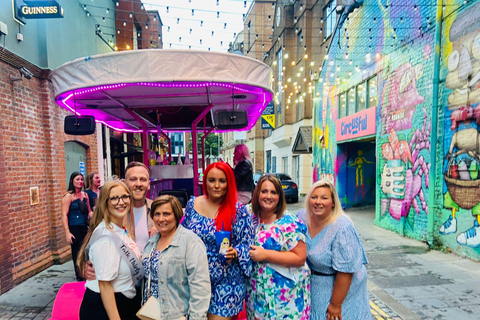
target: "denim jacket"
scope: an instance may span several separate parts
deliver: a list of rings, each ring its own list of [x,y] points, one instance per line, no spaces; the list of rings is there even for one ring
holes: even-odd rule
[[[179,318],[188,315],[188,320],[206,320],[210,302],[211,294],[211,287],[208,263],[205,245],[200,238],[191,231],[179,225],[168,247],[163,250],[159,257],[158,269],[159,301],[161,309],[161,318],[166,320]],[[148,242],[144,250],[142,260],[147,259],[153,247],[156,246],[161,234],[155,234]]]

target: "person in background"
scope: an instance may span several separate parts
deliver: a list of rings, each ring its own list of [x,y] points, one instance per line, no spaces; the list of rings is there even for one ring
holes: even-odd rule
[[[307,223],[308,230],[307,239],[307,262],[311,269],[312,314],[310,320],[342,320],[356,319],[360,320],[371,319],[371,314],[367,286],[367,272],[365,266],[368,262],[366,255],[359,236],[352,222],[344,213],[336,190],[332,184],[326,181],[317,181],[310,189],[305,198],[305,208],[298,213],[299,218]]]
[[[306,263],[307,249],[305,242],[307,227],[296,216],[286,211],[286,202],[281,183],[275,175],[267,174],[260,178],[254,191],[252,201],[252,210],[254,214],[253,225],[256,232],[255,243],[249,253],[254,263],[253,271],[247,290],[247,314],[249,320],[284,319],[307,320],[310,315],[310,271]]]
[[[100,192],[101,179],[99,174],[94,172],[95,173],[89,173],[85,182],[85,190],[88,196],[90,205],[92,210],[94,210],[96,203],[96,199],[97,199]]]
[[[252,193],[255,187],[253,179],[253,169],[251,161],[250,154],[248,148],[245,144],[240,144],[235,147],[233,160],[234,164],[234,172],[236,185],[237,189],[237,193],[238,201],[244,204],[248,204],[252,197]]]
[[[96,273],[96,280],[87,280],[85,292],[80,309],[80,320],[115,320],[119,319],[130,320],[136,319],[136,312],[140,309],[135,301],[136,291],[135,286],[137,282],[131,270],[136,266],[141,268],[141,251],[135,243],[124,224],[124,220],[131,210],[132,204],[132,193],[122,181],[112,181],[105,184],[101,190],[90,228],[80,252],[77,263],[80,270],[84,271],[87,260],[92,263]]]
[[[234,175],[230,166],[222,162],[211,163],[206,169],[203,184],[204,195],[189,200],[185,209],[184,219],[181,224],[186,228],[191,230],[200,237],[206,246],[208,259],[212,294],[208,315],[208,320],[221,319],[231,319],[242,310],[246,292],[246,283],[251,274],[252,266],[248,252],[253,239],[253,233],[251,216],[243,205],[237,201]],[[231,240],[225,255],[220,255],[217,246],[215,233],[220,230],[231,231]]]
[[[62,198],[61,207],[62,222],[65,230],[66,241],[71,245],[71,249],[72,259],[74,264],[76,280],[80,282],[84,280],[76,265],[77,256],[88,230],[88,226],[89,220],[93,213],[89,204],[88,195],[82,191],[84,184],[84,176],[79,172],[73,172],[70,177],[68,189]]]
[[[211,288],[207,256],[205,246],[201,239],[191,231],[179,224],[183,214],[183,209],[178,199],[170,195],[164,195],[155,199],[151,206],[150,216],[153,220],[159,233],[150,238],[144,250],[142,258],[146,282],[144,286],[143,303],[151,296],[155,297],[160,305],[165,320],[190,319],[206,320],[211,296]]]

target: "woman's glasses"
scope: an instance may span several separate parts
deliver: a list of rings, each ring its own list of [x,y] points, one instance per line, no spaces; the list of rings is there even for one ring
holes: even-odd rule
[[[113,205],[117,205],[121,199],[123,203],[129,203],[131,198],[131,196],[129,195],[123,195],[121,196],[116,196],[108,198],[109,202]]]

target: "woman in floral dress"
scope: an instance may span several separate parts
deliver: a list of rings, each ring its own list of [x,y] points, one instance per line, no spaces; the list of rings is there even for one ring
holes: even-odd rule
[[[228,164],[217,162],[208,166],[205,172],[203,184],[204,195],[190,199],[186,206],[184,218],[182,224],[185,228],[190,229],[202,239],[206,247],[209,266],[212,295],[208,315],[208,320],[225,319],[230,319],[242,310],[246,293],[247,281],[251,274],[252,265],[249,253],[250,246],[253,242],[253,232],[251,216],[243,205],[237,202],[235,180],[233,171]],[[215,233],[220,230],[231,231],[230,246],[225,255],[219,253],[216,242]]]
[[[247,315],[249,320],[278,319],[293,319],[298,320],[309,319],[310,311],[310,272],[306,262],[307,249],[305,242],[306,226],[293,215],[285,211],[286,203],[281,183],[274,175],[264,175],[258,182],[252,198],[252,210],[255,215],[253,222],[256,233],[255,243],[249,253],[254,262],[254,268],[247,291]]]

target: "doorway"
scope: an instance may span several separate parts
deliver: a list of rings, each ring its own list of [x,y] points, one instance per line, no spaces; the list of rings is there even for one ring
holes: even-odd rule
[[[77,141],[68,141],[64,143],[65,159],[66,188],[68,188],[70,176],[75,171],[82,173],[85,177],[87,173],[87,154],[86,149],[89,147]]]
[[[340,166],[337,178],[337,186],[340,199],[344,208],[355,207],[361,207],[375,204],[376,180],[376,157],[375,155],[376,143],[374,139],[369,141],[360,141],[338,144],[338,151],[337,155],[339,166]]]

